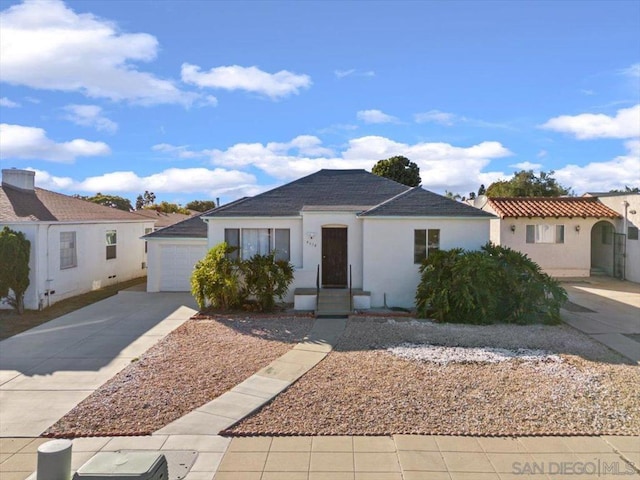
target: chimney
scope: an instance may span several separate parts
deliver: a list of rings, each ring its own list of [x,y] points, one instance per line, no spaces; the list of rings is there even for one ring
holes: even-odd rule
[[[20,189],[30,191],[34,191],[34,182],[35,172],[28,170],[21,170],[13,168],[11,169],[2,169],[2,186],[9,186]]]

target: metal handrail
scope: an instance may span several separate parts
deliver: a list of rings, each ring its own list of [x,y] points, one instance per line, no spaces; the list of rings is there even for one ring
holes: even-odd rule
[[[319,263],[317,267],[316,284],[316,312],[318,309],[319,300],[320,286],[320,265]]]
[[[351,313],[353,310],[353,303],[352,284],[352,266],[353,265],[349,264],[349,288],[350,308]]]

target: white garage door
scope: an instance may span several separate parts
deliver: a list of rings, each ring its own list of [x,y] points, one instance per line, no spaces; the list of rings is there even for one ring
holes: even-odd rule
[[[160,291],[191,291],[190,278],[195,264],[205,256],[207,250],[205,245],[163,245],[160,252],[161,262],[161,268]]]

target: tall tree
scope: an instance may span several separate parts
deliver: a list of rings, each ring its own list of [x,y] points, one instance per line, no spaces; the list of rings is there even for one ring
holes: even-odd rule
[[[490,197],[556,197],[570,194],[570,188],[561,185],[553,177],[554,171],[547,172],[541,171],[539,176],[536,176],[533,170],[524,170],[516,172],[511,180],[494,182],[486,189],[486,195]]]
[[[130,200],[126,198],[120,196],[103,194],[99,192],[94,196],[90,196],[72,195],[76,198],[79,198],[85,200],[108,207],[115,208],[125,211],[132,211],[133,209]]]
[[[29,270],[30,242],[26,238],[24,233],[15,231],[5,226],[0,233],[0,298],[9,298],[9,302],[20,315],[24,312],[24,295],[29,285]],[[12,297],[10,293],[13,292]]]
[[[136,199],[136,202],[135,209],[138,210],[142,209],[144,206],[144,200],[142,195],[138,195]]]
[[[386,159],[380,160],[372,167],[372,173],[395,181],[411,187],[415,187],[421,184],[421,180],[419,168],[416,163],[412,162],[407,158],[403,156],[396,156]]]
[[[195,200],[188,202],[185,206],[186,209],[192,210],[200,212],[204,212],[216,208],[216,202],[212,200]]]
[[[166,201],[163,201],[159,204],[154,204],[144,207],[145,209],[154,210],[160,212],[169,214],[170,213],[179,213],[188,215],[192,213],[187,209],[175,203],[170,203]]]

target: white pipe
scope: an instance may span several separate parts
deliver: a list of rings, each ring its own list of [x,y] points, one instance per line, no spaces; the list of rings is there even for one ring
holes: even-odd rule
[[[37,452],[37,480],[69,480],[71,476],[72,441],[64,439],[62,440],[55,440],[47,442],[39,446]]]

